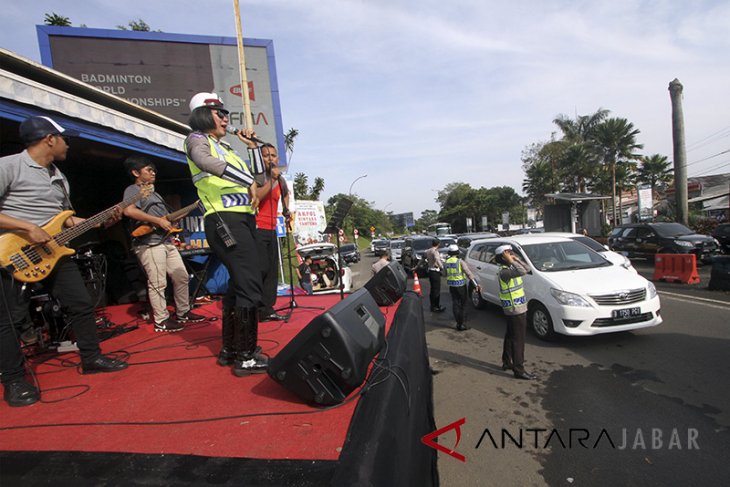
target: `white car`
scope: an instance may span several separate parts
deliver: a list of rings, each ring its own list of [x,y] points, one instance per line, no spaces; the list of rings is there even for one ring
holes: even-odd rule
[[[621,266],[635,273],[638,273],[631,263],[628,257],[620,253],[609,250],[607,246],[601,245],[600,243],[588,236],[566,232],[547,232],[540,234],[529,234],[532,235],[543,236],[562,237],[577,241],[589,247],[614,264]]]
[[[522,235],[506,238],[495,238],[471,242],[465,260],[478,277],[482,293],[470,286],[470,295],[474,306],[480,308],[489,303],[500,305],[498,276],[499,266],[495,261],[495,250],[499,245],[510,244],[531,271],[523,277],[528,306],[528,324],[539,338],[549,340],[560,334],[582,336],[631,330],[659,325],[662,321],[659,298],[654,284],[621,265],[615,265],[583,244],[563,237],[536,235]]]
[[[322,242],[298,247],[297,252],[302,260],[309,255],[312,259],[311,269],[312,273],[313,294],[328,294],[340,292],[340,282],[344,284],[343,292],[347,293],[351,292],[352,284],[352,270],[343,263],[343,268],[340,270],[336,244]]]
[[[400,262],[404,240],[402,239],[395,239],[390,241],[390,247],[391,257],[392,261]]]

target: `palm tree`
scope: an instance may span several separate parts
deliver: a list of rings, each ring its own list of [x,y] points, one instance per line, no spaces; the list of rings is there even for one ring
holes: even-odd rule
[[[284,135],[285,149],[287,153],[287,160],[290,165],[291,159],[293,155],[294,146],[295,138],[299,135],[299,131],[294,128],[290,128],[288,132]]]
[[[562,114],[552,121],[562,130],[564,140],[571,143],[581,143],[590,140],[592,134],[595,127],[607,117],[610,111],[605,109],[599,108],[595,113],[588,115],[578,116],[573,120]]]
[[[641,132],[634,128],[633,124],[622,118],[611,118],[605,120],[596,126],[592,138],[597,152],[605,164],[611,169],[612,183],[612,212],[614,225],[618,224],[616,204],[616,167],[618,159],[622,159],[630,161],[639,159],[640,155],[635,153],[636,150],[643,148],[643,145],[636,142],[636,136]]]
[[[641,163],[638,169],[637,178],[638,181],[650,185],[653,199],[657,185],[670,183],[673,179],[673,173],[672,164],[667,157],[659,154],[654,154],[650,156],[646,156],[641,159]]]
[[[566,190],[574,192],[586,192],[587,181],[594,178],[597,166],[594,155],[586,143],[577,143],[567,147],[559,161],[560,172],[562,181],[569,181],[565,187]]]
[[[70,27],[72,24],[69,18],[64,16],[59,15],[55,13],[50,14],[46,13],[44,17],[44,24],[51,26],[57,26]]]

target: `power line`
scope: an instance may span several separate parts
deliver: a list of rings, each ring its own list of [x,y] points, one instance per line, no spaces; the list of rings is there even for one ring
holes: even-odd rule
[[[722,138],[730,136],[730,127],[726,127],[712,134],[689,145],[687,149],[689,151],[695,150],[713,142],[709,139],[718,138]]]
[[[716,166],[714,166],[696,174],[693,176],[689,176],[691,177],[695,177],[700,176],[709,172],[711,172],[723,167],[730,165],[730,160],[728,160]]]
[[[688,163],[683,167],[688,167],[695,164],[706,161],[713,158],[727,153],[730,152],[730,148],[715,154],[696,161],[690,162],[692,163]]]

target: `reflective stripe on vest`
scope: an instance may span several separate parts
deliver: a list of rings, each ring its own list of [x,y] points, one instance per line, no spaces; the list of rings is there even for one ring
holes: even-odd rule
[[[250,203],[248,189],[209,173],[201,170],[187,155],[187,148],[185,148],[187,160],[192,177],[192,181],[205,208],[204,216],[220,211],[243,213],[253,213]],[[212,136],[208,135],[207,140],[210,147],[211,155],[225,161],[241,171],[250,174],[248,166],[233,150],[224,145],[218,143]]]
[[[522,276],[517,276],[519,277],[513,278],[506,282],[499,278],[500,290],[500,299],[503,309],[508,310],[513,310],[517,305],[526,305],[526,298],[524,290]]]
[[[464,273],[460,264],[460,259],[456,256],[452,256],[447,259],[445,263],[447,282],[448,286],[455,287],[464,286],[466,283],[466,277]]]

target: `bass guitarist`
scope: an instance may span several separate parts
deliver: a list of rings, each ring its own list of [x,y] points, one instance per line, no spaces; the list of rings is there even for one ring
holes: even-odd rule
[[[63,211],[71,208],[68,181],[53,162],[66,160],[70,137],[79,133],[63,128],[50,117],[34,116],[23,121],[19,128],[20,137],[27,147],[23,152],[0,158],[0,233],[13,232],[23,236],[32,244],[48,243],[52,238],[41,226]],[[62,257],[44,280],[51,293],[68,307],[68,317],[72,325],[81,360],[81,372],[85,374],[101,372],[114,372],[127,368],[126,362],[101,354],[94,313],[94,306],[77,265],[67,257]],[[31,405],[40,399],[39,389],[26,379],[25,363],[15,325],[24,319],[29,303],[29,297],[20,292],[22,286],[4,268],[0,272],[1,297],[0,302],[0,378],[4,387],[4,400],[12,407]],[[65,221],[66,228],[80,224],[84,219],[72,216]]]
[[[189,297],[189,275],[179,252],[168,238],[174,223],[165,218],[169,209],[160,195],[156,191],[148,197],[140,200],[134,205],[127,206],[123,213],[132,220],[134,226],[150,224],[157,228],[150,233],[136,237],[132,242],[133,251],[139,260],[147,275],[148,287],[148,297],[152,312],[155,332],[176,332],[183,329],[183,323],[204,321],[205,317],[192,312]],[[154,183],[156,179],[156,168],[146,156],[129,156],[123,164],[135,182],[124,191],[124,200],[140,192],[140,186]],[[173,286],[177,320],[172,320],[167,309],[166,295],[167,279],[168,274]]]

